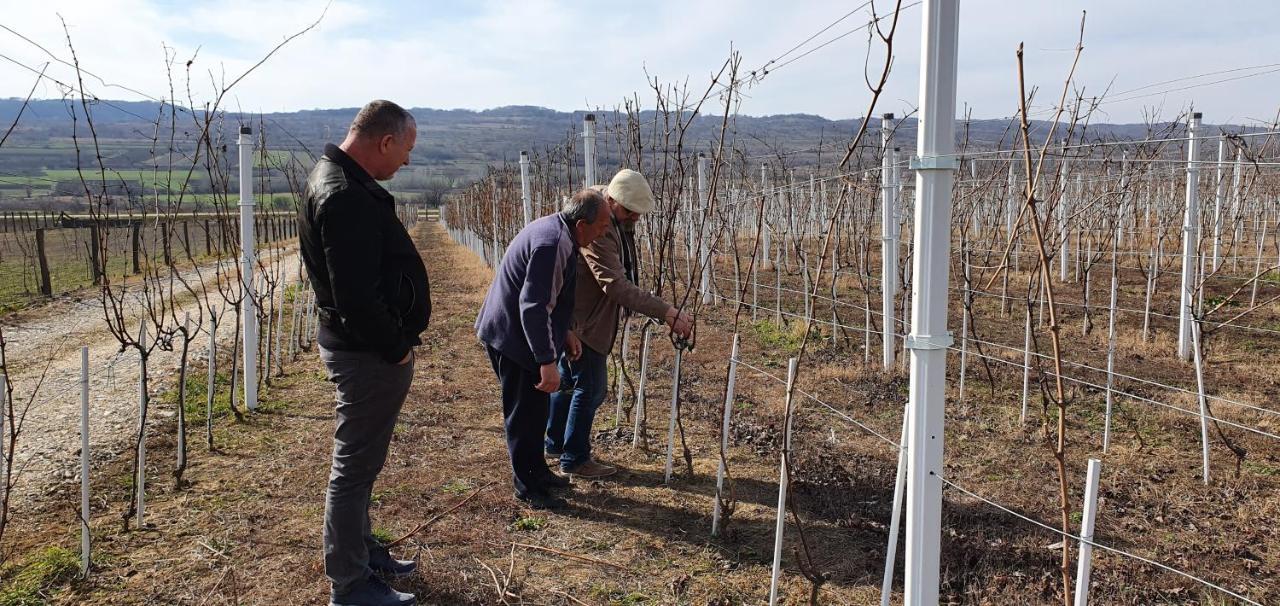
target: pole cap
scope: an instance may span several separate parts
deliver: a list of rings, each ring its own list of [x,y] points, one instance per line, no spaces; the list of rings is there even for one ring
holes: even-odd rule
[[[1191,114],[1191,118],[1196,120],[1200,120],[1202,117],[1202,112],[1194,112]]]
[[[239,129],[239,133],[245,135],[252,134],[252,128],[249,126],[241,126]]]
[[[894,114],[892,113],[886,113],[882,115],[882,120],[893,120],[894,118]]]
[[[523,158],[527,158],[529,152],[521,150],[523,151],[520,151],[520,156]]]
[[[594,122],[595,118],[594,114],[590,113],[588,113],[584,118],[585,121]]]

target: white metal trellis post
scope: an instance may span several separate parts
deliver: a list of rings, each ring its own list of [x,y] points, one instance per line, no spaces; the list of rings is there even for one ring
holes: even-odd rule
[[[1069,166],[1069,160],[1066,156],[1068,140],[1063,139],[1061,143],[1062,160],[1059,169],[1059,185],[1061,189],[1060,201],[1058,207],[1058,227],[1061,241],[1059,254],[1060,274],[1060,280],[1063,284],[1068,281],[1070,249],[1070,232],[1068,226],[1068,221],[1071,211],[1070,206],[1071,200],[1067,193],[1068,189],[1067,185]]]
[[[769,216],[770,209],[768,202],[771,197],[771,193],[768,188],[768,163],[761,163],[761,187],[763,199],[762,203],[764,207],[761,216],[763,224],[760,228],[762,240],[761,248],[758,253],[764,260],[761,264],[766,271],[774,269],[773,262],[770,252],[772,248],[772,237]]]
[[[716,488],[716,499],[713,507],[712,536],[718,536],[720,520],[722,511],[723,485],[726,468],[724,459],[728,451],[732,409],[735,395],[735,388],[736,376],[739,353],[739,335],[735,333],[733,339],[730,358],[722,424],[721,443],[721,458],[717,469]]]
[[[642,342],[639,375],[637,389],[635,396],[635,403],[633,407],[633,437],[632,444],[633,448],[639,448],[641,441],[641,432],[644,426],[646,385],[647,381],[647,371],[650,347],[651,331],[647,322],[642,325]]]
[[[1092,542],[1094,535],[1095,521],[1096,517],[1100,470],[1100,461],[1096,459],[1089,459],[1088,466],[1084,507],[1080,537],[1085,540],[1080,542],[1074,601],[1074,606],[1087,606],[1091,567]]]
[[[625,372],[626,359],[629,349],[630,323],[629,319],[624,319],[621,328],[622,335],[620,351],[617,355],[619,373],[617,379],[616,397],[615,428],[620,427],[622,422],[624,403],[624,390],[623,376]]]
[[[1203,365],[1200,340],[1202,336],[1201,327],[1198,321],[1193,321],[1192,331],[1192,345],[1197,387],[1197,395],[1199,407],[1202,444],[1202,469],[1203,483],[1208,486],[1210,479],[1210,458],[1208,420],[1208,409],[1203,372]]]
[[[902,507],[902,501],[905,487],[907,460],[908,418],[909,413],[905,407],[899,446],[899,455],[894,487],[891,516],[890,521],[884,573],[882,583],[881,606],[889,606],[892,590]]]
[[[781,561],[785,527],[787,494],[789,486],[788,454],[791,447],[791,434],[793,411],[792,405],[793,401],[794,382],[797,374],[798,358],[789,358],[786,394],[783,451],[781,457],[780,468],[778,502],[776,514],[775,535],[770,590],[769,605],[773,606],[777,604],[777,592],[781,569]]]
[[[945,394],[946,348],[953,342],[946,329],[951,225],[951,200],[956,162],[953,154],[958,50],[959,0],[925,0],[923,12],[920,91],[917,156],[912,162],[916,175],[916,199],[915,210],[911,333],[906,343],[911,350],[906,545],[905,605],[913,606],[938,604],[939,590],[942,484],[936,474],[942,466]]]
[[[1185,193],[1186,201],[1182,232],[1183,247],[1179,315],[1178,356],[1184,360],[1191,360],[1192,322],[1191,308],[1194,303],[1193,293],[1196,287],[1196,278],[1199,224],[1198,175],[1198,141],[1196,137],[1202,114],[1198,112],[1193,112],[1188,123],[1188,154],[1186,170],[1187,180]]]
[[[0,477],[4,477],[7,469],[7,458],[5,454],[5,440],[1,438],[6,434],[6,428],[5,421],[8,408],[7,402],[8,392],[8,387],[7,374],[0,372]],[[0,497],[7,497],[8,491],[5,485],[7,482],[0,482]]]
[[[243,344],[242,355],[244,403],[251,412],[257,408],[258,383],[257,376],[258,330],[257,303],[254,290],[255,238],[254,222],[255,202],[252,189],[253,169],[252,157],[253,147],[251,127],[241,125],[238,141],[239,162],[241,271],[243,294]]]
[[[1225,137],[1219,137],[1218,143],[1217,160],[1215,179],[1215,195],[1213,215],[1213,228],[1212,271],[1217,271],[1220,263],[1221,215],[1221,209],[1225,194],[1225,181],[1223,177],[1223,170],[1225,155],[1226,141]]]
[[[530,223],[533,219],[533,213],[529,172],[529,159],[527,151],[521,151],[519,162],[521,178],[523,213],[524,225]]]
[[[883,365],[886,372],[891,371],[894,365],[896,341],[894,337],[895,298],[897,293],[897,273],[898,251],[897,234],[898,224],[895,195],[896,187],[893,181],[894,173],[893,166],[895,161],[891,139],[892,129],[890,125],[895,116],[891,113],[887,113],[882,116],[881,127],[882,148],[883,152],[881,174],[882,230],[882,331]]]
[[[664,472],[664,484],[670,484],[673,469],[674,455],[679,402],[680,384],[680,379],[683,357],[683,348],[677,347],[673,366],[672,393]]]
[[[90,529],[89,525],[90,513],[90,479],[89,410],[89,348],[86,346],[81,348],[80,400],[81,410],[80,428],[81,438],[81,451],[80,455],[81,473],[81,570],[83,578],[88,578],[90,568]]]
[[[146,349],[147,335],[146,320],[142,322],[138,339],[139,353],[139,434],[137,456],[136,460],[137,468],[135,479],[135,489],[137,525],[140,529],[144,527],[145,507],[146,438],[146,420],[148,404],[145,357],[143,353]]]
[[[709,160],[705,155],[700,153],[697,162],[697,189],[698,201],[694,206],[701,221],[702,227],[698,236],[699,258],[701,276],[700,281],[702,304],[706,305],[712,303],[711,280],[713,268],[711,261],[711,245],[713,240],[706,235],[712,218],[707,215],[710,207],[707,174]],[[691,225],[694,217],[691,216]]]
[[[1104,427],[1102,448],[1105,455],[1109,447],[1109,443],[1114,401],[1114,364],[1117,345],[1116,310],[1118,303],[1118,290],[1119,268],[1118,262],[1119,244],[1119,238],[1123,229],[1118,215],[1115,230],[1116,236],[1113,241],[1108,324],[1107,359],[1107,376],[1105,398],[1105,406]]]
[[[962,299],[963,303],[961,308],[962,324],[962,330],[959,365],[959,381],[957,402],[963,407],[965,396],[966,376],[968,353],[969,309],[972,305],[973,295],[971,289],[970,253],[967,249],[961,252],[961,263],[963,267],[963,274],[964,286],[962,290]]]
[[[594,114],[587,114],[584,118],[584,187],[590,187],[597,184],[596,143],[596,120]]]

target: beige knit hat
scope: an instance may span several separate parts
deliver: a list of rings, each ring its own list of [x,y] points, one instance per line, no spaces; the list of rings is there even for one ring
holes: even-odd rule
[[[654,198],[650,187],[646,180],[639,172],[629,169],[621,169],[613,178],[608,185],[607,194],[622,206],[635,213],[646,214],[652,211],[654,207]]]

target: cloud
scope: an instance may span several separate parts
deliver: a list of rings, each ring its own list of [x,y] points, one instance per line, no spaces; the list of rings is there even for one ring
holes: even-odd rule
[[[65,16],[82,65],[105,80],[166,98],[169,90],[162,44],[173,48],[179,90],[186,90],[184,62],[195,55],[191,84],[196,97],[209,100],[220,83],[245,71],[288,35],[305,27],[329,7],[321,26],[290,44],[238,86],[231,102],[242,109],[268,111],[355,106],[379,96],[413,106],[484,108],[512,104],[542,105],[564,110],[614,105],[635,91],[648,101],[648,75],[702,90],[733,48],[742,53],[744,70],[755,69],[797,45],[851,10],[846,3],[779,3],[763,0],[708,2],[657,1],[643,4],[557,0],[396,2],[392,0],[232,0],[194,5],[145,0],[11,3],[0,20],[64,58],[70,56],[57,14]],[[1036,105],[1043,109],[1055,103],[1073,55],[1081,9],[1089,13],[1076,87],[1092,96],[1113,83],[1116,91],[1251,64],[1280,63],[1280,56],[1267,56],[1274,35],[1265,26],[1280,17],[1280,6],[1258,0],[1195,18],[1204,8],[1187,0],[1151,4],[1123,2],[1014,2],[971,0],[961,6],[959,101],[973,107],[975,117],[1009,117],[1017,108],[1014,49],[1025,40],[1027,85],[1037,88]],[[845,18],[784,58],[789,60],[837,36],[846,36],[775,71],[749,91],[741,109],[746,114],[815,113],[838,119],[863,114],[869,95],[862,77],[867,51],[866,10]],[[1173,112],[1194,102],[1211,123],[1272,115],[1280,80],[1280,73],[1178,91],[1200,79],[1148,89],[1142,94],[1168,92],[1104,106],[1110,121],[1138,121],[1145,106],[1163,103]],[[892,78],[878,111],[908,112],[917,101],[920,6],[904,1]],[[50,59],[41,50],[0,30],[0,53],[37,67]],[[0,59],[0,96],[24,96],[35,76]],[[85,86],[105,98],[138,98],[90,79]],[[54,64],[48,73],[65,82],[74,82],[72,69]],[[57,98],[59,88],[45,83],[36,95]],[[878,1],[882,14],[891,3]]]

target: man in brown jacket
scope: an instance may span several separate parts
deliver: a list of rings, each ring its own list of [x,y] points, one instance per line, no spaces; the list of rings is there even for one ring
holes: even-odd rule
[[[615,474],[616,468],[592,460],[590,438],[593,419],[607,392],[606,356],[612,350],[622,313],[635,312],[663,321],[678,335],[687,338],[692,330],[692,320],[687,314],[637,286],[639,263],[634,237],[634,224],[654,207],[653,193],[644,177],[634,170],[622,169],[607,186],[596,186],[605,197],[611,216],[610,229],[588,246],[580,249],[572,330],[583,344],[581,358],[572,361],[562,356],[559,362],[562,385],[569,386],[551,396],[545,451],[548,457],[558,457],[562,472],[579,478],[597,478]]]

